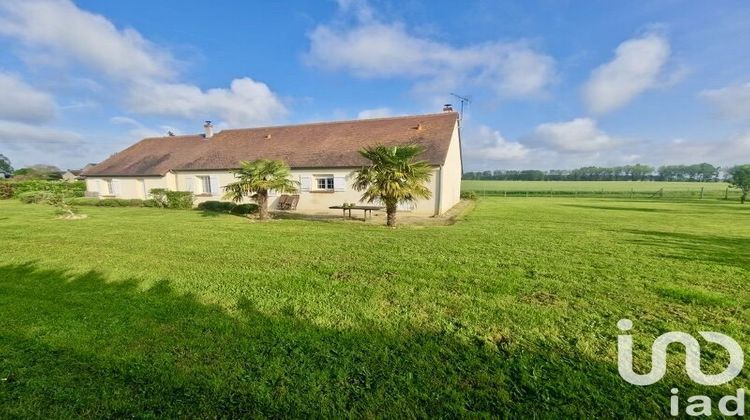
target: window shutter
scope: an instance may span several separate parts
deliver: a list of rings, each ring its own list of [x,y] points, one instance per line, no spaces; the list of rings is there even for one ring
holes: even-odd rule
[[[112,189],[111,194],[115,196],[119,196],[121,195],[120,186],[120,181],[117,179],[113,179],[112,182]]]
[[[346,181],[345,177],[334,177],[334,190],[337,191],[345,191],[346,189]]]
[[[311,177],[307,176],[304,176],[300,178],[301,186],[301,191],[310,191],[311,185]]]
[[[210,182],[211,192],[213,196],[217,196],[221,194],[218,178],[219,177],[215,175],[211,175],[213,176],[210,176]]]
[[[93,184],[94,192],[97,193],[98,196],[100,192],[100,180],[95,180]]]
[[[191,176],[187,176],[185,180],[185,190],[190,192],[194,192],[194,186],[193,177]]]

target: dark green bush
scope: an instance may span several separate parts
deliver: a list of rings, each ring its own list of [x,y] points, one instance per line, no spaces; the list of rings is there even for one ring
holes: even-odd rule
[[[168,205],[166,194],[168,190],[161,188],[156,188],[149,191],[151,198],[156,205],[154,206],[157,207],[166,208]]]
[[[0,181],[0,199],[9,199],[13,197],[14,195],[15,188],[15,184],[14,183],[2,181],[1,183]]]
[[[236,206],[236,204],[232,202],[212,201],[206,201],[198,204],[197,208],[200,210],[219,212],[231,212]]]
[[[56,195],[46,191],[30,191],[28,192],[24,192],[17,195],[18,198],[22,203],[29,204],[35,203],[40,204],[46,203],[52,199]]]
[[[160,207],[156,200],[152,199],[146,199],[148,200],[143,200],[143,204],[142,202],[143,207]]]
[[[128,206],[133,207],[143,207],[144,205],[144,200],[140,199],[128,199]]]
[[[255,213],[258,211],[258,204],[247,203],[249,204],[243,204],[235,205],[230,212],[233,214],[243,215]]]
[[[462,193],[461,191],[460,198],[463,199],[475,200],[477,199],[477,195],[475,191],[463,191]]]

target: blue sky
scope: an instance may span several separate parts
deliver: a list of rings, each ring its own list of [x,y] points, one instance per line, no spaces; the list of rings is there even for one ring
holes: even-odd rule
[[[194,2],[182,0],[107,2],[91,0],[4,0],[0,5],[0,89],[6,96],[0,107],[0,153],[10,157],[16,167],[45,162],[69,169],[100,160],[146,136],[200,132],[203,119],[210,119],[223,128],[438,112],[453,92],[472,96],[464,120],[465,168],[472,169],[570,168],[587,165],[694,163],[702,161],[725,165],[750,161],[750,2],[734,1],[575,2],[571,1],[321,1],[257,2],[235,1]]]

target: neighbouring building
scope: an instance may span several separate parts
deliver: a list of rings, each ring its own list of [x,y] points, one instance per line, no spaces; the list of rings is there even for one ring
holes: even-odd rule
[[[69,169],[62,173],[62,179],[65,181],[71,182],[79,180],[83,180],[85,179],[82,174],[85,170],[97,165],[93,163],[88,163],[84,168],[77,170],[71,170]]]
[[[234,181],[234,176],[229,170],[240,167],[240,162],[264,158],[282,160],[291,167],[292,177],[300,183],[297,212],[329,212],[328,207],[349,203],[360,203],[361,194],[352,188],[352,172],[369,163],[358,152],[365,147],[379,144],[391,146],[410,144],[421,145],[425,150],[420,158],[434,167],[429,187],[433,194],[431,199],[418,201],[399,210],[431,215],[442,214],[459,202],[462,164],[458,114],[450,111],[434,114],[242,129],[228,129],[214,133],[212,124],[206,121],[204,134],[147,138],[84,171],[89,196],[148,199],[150,189],[161,188],[194,192],[196,203],[211,200],[221,200],[224,193],[222,187]],[[272,192],[268,208],[275,209],[279,195]]]

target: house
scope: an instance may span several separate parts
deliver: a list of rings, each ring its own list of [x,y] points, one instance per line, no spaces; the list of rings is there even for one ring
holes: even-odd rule
[[[83,171],[97,165],[93,163],[88,163],[84,168],[77,170],[71,170],[69,169],[62,174],[62,178],[64,181],[71,182],[85,179],[82,175]]]
[[[461,148],[457,113],[449,111],[435,114],[240,129],[228,129],[214,133],[212,124],[207,120],[204,134],[146,138],[84,172],[89,196],[147,199],[150,189],[162,188],[195,192],[195,204],[210,200],[222,200],[223,187],[235,180],[230,170],[239,167],[241,161],[265,158],[282,160],[291,167],[292,177],[300,183],[300,195],[297,210],[304,212],[329,212],[328,207],[348,203],[360,203],[361,194],[352,188],[352,172],[369,163],[357,152],[367,146],[417,144],[426,149],[420,157],[433,167],[433,175],[429,185],[433,198],[402,206],[399,210],[431,215],[443,213],[459,202],[462,169]],[[269,209],[277,208],[278,193],[270,192]]]

